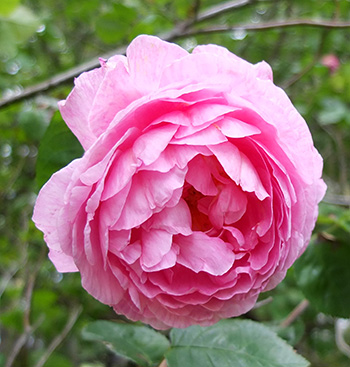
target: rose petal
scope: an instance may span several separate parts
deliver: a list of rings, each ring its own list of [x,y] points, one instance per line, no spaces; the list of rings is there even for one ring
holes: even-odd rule
[[[136,157],[142,161],[145,165],[149,165],[155,161],[166,147],[178,129],[177,125],[167,124],[163,126],[157,126],[157,128],[147,131],[136,140],[133,146],[133,150]]]
[[[236,184],[241,186],[244,191],[254,192],[257,197],[262,200],[269,196],[264,187],[251,161],[247,157],[246,155],[239,151],[237,147],[230,142],[226,142],[218,145],[214,145],[209,147],[220,163],[226,172]]]
[[[188,172],[186,176],[186,181],[191,185],[198,191],[205,195],[213,196],[217,194],[218,190],[213,180],[212,173],[209,166],[207,164],[206,158],[200,155],[191,160],[188,165]]]
[[[174,237],[174,241],[180,248],[180,252],[178,256],[178,263],[183,265],[194,271],[196,273],[203,271],[215,275],[221,275],[228,271],[232,266],[235,260],[235,256],[231,249],[225,242],[218,238],[208,236],[204,233],[200,232],[195,232],[189,236],[184,236],[178,235]]]
[[[133,177],[132,185],[119,219],[113,227],[113,230],[130,229],[140,225],[146,221],[153,213],[158,208],[162,208],[171,200],[176,189],[182,188],[186,173],[186,170],[182,170],[176,167],[174,167],[171,171],[164,173],[145,171],[141,171]]]
[[[216,198],[212,202],[210,206],[208,215],[211,222],[216,228],[221,229],[224,225],[228,225],[232,224],[236,222],[243,216],[246,211],[247,205],[247,197],[236,185],[232,184],[230,185],[226,185],[221,188],[219,193]]]
[[[182,138],[176,139],[172,139],[171,144],[190,145],[194,146],[199,145],[213,145],[222,143],[228,140],[220,131],[216,126],[208,126],[208,127],[198,132],[188,136]]]
[[[232,117],[225,116],[225,117],[216,123],[218,127],[225,136],[233,138],[240,138],[254,135],[261,134],[261,130],[255,126],[244,122]]]
[[[86,150],[96,141],[97,137],[94,133],[89,124],[89,116],[95,97],[100,85],[104,78],[106,73],[106,68],[101,67],[81,74],[74,82],[75,86],[74,88],[65,101],[59,101],[58,106],[62,116],[67,125],[78,139],[85,150]]]
[[[93,134],[97,137],[104,133],[117,113],[125,108],[131,103],[141,97],[141,93],[137,90],[133,84],[127,69],[127,59],[123,56],[119,55],[108,60],[102,67],[105,71],[104,76],[96,90],[92,105],[90,106],[88,118],[90,128]]]
[[[44,238],[48,246],[53,252],[51,255],[55,266],[63,271],[67,266],[69,262],[72,269],[76,269],[73,265],[73,260],[68,260],[69,254],[65,254],[59,237],[59,227],[56,223],[63,206],[64,206],[64,198],[71,175],[79,164],[78,159],[66,167],[55,173],[47,183],[42,188],[37,198],[32,218],[36,226],[45,233]],[[64,263],[61,267],[60,260],[64,261]],[[66,222],[67,228],[69,228],[69,224]]]
[[[176,60],[189,54],[182,48],[174,44],[163,41],[156,37],[141,35],[134,39],[127,49],[127,56],[129,67],[129,71],[133,81],[143,93],[158,89],[159,86],[160,76],[164,68]]]
[[[57,250],[50,249],[49,253],[48,255],[50,259],[55,266],[57,271],[62,273],[67,272],[75,272],[79,271],[75,264],[75,263],[72,257],[60,251],[55,251]]]
[[[171,234],[178,234],[189,235],[192,233],[191,226],[191,214],[186,202],[181,198],[176,205],[171,207],[166,207],[160,212],[155,214],[146,222],[141,226],[147,230],[156,229],[160,229],[166,231]]]
[[[154,229],[150,231],[142,230],[142,254],[140,260],[141,267],[149,268],[159,263],[166,254],[170,251],[172,243],[172,235],[166,231]]]

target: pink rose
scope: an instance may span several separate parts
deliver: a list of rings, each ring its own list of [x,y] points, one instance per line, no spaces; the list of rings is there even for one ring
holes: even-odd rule
[[[84,147],[85,154],[52,176],[39,194],[33,216],[36,226],[43,231],[50,251],[49,256],[59,272],[80,271],[83,286],[91,295],[132,320],[140,320],[157,328],[186,327],[192,324],[211,325],[220,319],[240,315],[252,308],[260,293],[272,288],[283,279],[287,270],[306,247],[314,227],[318,211],[317,205],[324,195],[325,185],[321,179],[322,159],[315,149],[307,126],[284,92],[273,84],[271,68],[264,62],[252,65],[219,46],[211,45],[199,46],[190,54],[178,46],[150,36],[139,36],[129,46],[126,57],[119,55],[101,63],[101,68],[82,74],[75,82],[75,87],[67,99],[59,104],[63,118]]]
[[[321,60],[321,64],[328,68],[330,72],[332,74],[338,70],[340,66],[340,62],[338,57],[336,55],[332,54],[326,54],[328,55],[324,55]]]

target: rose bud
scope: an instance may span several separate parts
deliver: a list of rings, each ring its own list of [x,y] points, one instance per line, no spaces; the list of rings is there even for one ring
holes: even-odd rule
[[[340,62],[337,56],[333,54],[326,54],[328,55],[324,55],[321,60],[321,64],[329,69],[330,73],[335,73],[333,72],[337,71],[340,66]]]

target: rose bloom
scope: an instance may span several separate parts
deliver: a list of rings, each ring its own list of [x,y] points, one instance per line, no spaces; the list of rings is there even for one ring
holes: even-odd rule
[[[309,241],[318,213],[318,204],[325,192],[325,185],[321,179],[322,159],[314,147],[308,127],[283,91],[273,84],[271,68],[264,62],[253,65],[216,45],[197,46],[191,54],[180,47],[151,36],[139,36],[128,47],[126,56],[118,55],[101,62],[100,68],[84,73],[75,80],[75,87],[66,100],[58,103],[62,116],[85,150],[84,155],[53,175],[40,192],[35,206],[33,220],[44,234],[49,250],[49,256],[59,272],[80,272],[83,286],[92,296],[133,320],[140,320],[156,328],[186,327],[192,324],[211,325],[220,319],[241,315],[253,307],[260,293],[276,286],[284,277],[287,270],[301,254]]]
[[[332,74],[338,70],[340,66],[340,61],[338,57],[336,55],[332,54],[326,54],[328,55],[324,55],[321,60],[321,64],[328,68],[331,74]]]

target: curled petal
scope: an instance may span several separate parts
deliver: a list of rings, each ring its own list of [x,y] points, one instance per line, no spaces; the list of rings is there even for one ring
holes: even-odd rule
[[[197,273],[201,271],[209,273],[213,275],[221,275],[228,271],[233,265],[235,257],[233,252],[230,247],[223,241],[218,238],[212,238],[201,232],[195,232],[188,236],[183,236],[179,235],[174,238],[174,242],[179,246],[180,250],[178,257],[178,263],[187,267]]]

